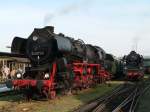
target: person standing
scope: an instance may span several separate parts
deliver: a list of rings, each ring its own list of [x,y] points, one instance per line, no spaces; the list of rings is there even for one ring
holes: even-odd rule
[[[10,70],[8,66],[7,68],[7,65],[4,65],[2,68],[3,79],[8,79],[10,74]]]

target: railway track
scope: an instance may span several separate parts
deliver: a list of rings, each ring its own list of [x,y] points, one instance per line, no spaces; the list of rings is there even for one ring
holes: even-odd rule
[[[106,106],[107,103],[115,97],[119,96],[118,95],[128,91],[133,88],[133,85],[128,83],[129,82],[125,82],[124,84],[119,86],[112,91],[107,93],[103,96],[95,100],[90,102],[87,104],[82,106],[78,109],[73,112],[93,112],[91,111],[96,112],[103,110]]]
[[[139,82],[138,83],[130,84],[125,83],[121,88],[121,86],[112,91],[111,93],[106,95],[102,97],[97,99],[98,100],[93,101],[86,105],[74,111],[75,112],[135,112],[137,106],[142,94],[149,88],[150,88],[150,84],[149,83]]]
[[[150,88],[150,84],[146,84],[148,85],[144,85],[142,88],[142,85],[137,87],[137,89],[136,87],[132,94],[129,95],[120,105],[115,108],[112,112],[135,112],[136,110],[137,105],[138,107],[138,103],[140,99],[144,92],[145,92]]]
[[[0,88],[0,97],[9,96],[14,95],[21,94],[22,91],[10,89],[5,86],[7,85],[1,85]]]
[[[6,91],[0,92],[0,97],[2,97],[14,95],[21,94],[21,92],[12,90],[8,91]]]

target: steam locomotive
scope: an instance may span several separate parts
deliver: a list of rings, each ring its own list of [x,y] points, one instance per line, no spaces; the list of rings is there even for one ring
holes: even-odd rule
[[[13,40],[11,47],[11,53],[14,54],[22,55],[28,58],[31,62],[31,67],[27,67],[24,74],[20,73],[16,73],[16,79],[12,80],[8,80],[6,83],[7,87],[11,88],[20,89],[25,89],[27,97],[31,97],[35,94],[39,94],[48,98],[55,98],[58,91],[65,93],[71,90],[75,90],[80,89],[87,88],[92,86],[103,81],[110,79],[110,73],[105,70],[104,66],[106,54],[102,48],[88,44],[85,44],[81,39],[75,40],[74,38],[68,37],[61,33],[56,35],[54,32],[54,27],[50,26],[47,26],[38,30],[37,27],[27,39],[16,37]]]
[[[143,56],[139,54],[134,51],[131,51],[128,55],[123,57],[123,60],[124,68],[123,72],[128,79],[134,80],[141,79],[144,75],[143,59]]]

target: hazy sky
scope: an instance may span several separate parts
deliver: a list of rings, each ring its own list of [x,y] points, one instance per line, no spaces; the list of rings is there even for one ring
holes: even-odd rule
[[[84,40],[85,42],[100,46],[107,52],[111,53],[117,56],[121,56],[129,52],[130,50],[135,49],[136,42],[138,46],[138,52],[146,55],[150,55],[150,31],[149,33],[150,27],[150,0],[40,0],[4,0],[0,2],[0,51],[10,51],[6,46],[11,45],[11,42],[14,36],[19,36],[27,38],[36,26],[38,28],[48,25],[52,25],[55,26],[55,32],[57,33],[61,32],[68,36],[71,36],[77,39],[79,38]]]

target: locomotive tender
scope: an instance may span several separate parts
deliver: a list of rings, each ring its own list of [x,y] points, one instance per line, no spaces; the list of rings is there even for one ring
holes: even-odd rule
[[[143,64],[144,62],[144,73],[146,74],[150,74],[150,58],[147,56],[145,56],[144,59]]]
[[[123,74],[123,64],[121,60],[121,59],[115,57],[114,55],[106,53],[105,60],[105,64],[104,64],[106,71],[107,71],[113,76],[110,78],[115,79],[124,77]]]
[[[32,97],[32,95],[38,93],[49,98],[54,98],[58,91],[64,92],[72,90],[77,89],[87,88],[98,83],[102,81],[110,78],[110,74],[104,69],[104,62],[106,54],[102,48],[88,44],[85,44],[81,39],[75,40],[74,38],[68,37],[63,34],[54,34],[54,27],[49,26],[39,29],[35,29],[30,36],[26,39],[18,37],[15,37],[12,43],[11,50],[11,54],[18,54],[23,55],[28,58],[31,62],[31,67],[26,68],[25,74],[17,73],[16,75],[16,79],[7,81],[6,85],[10,88],[32,90],[32,92],[26,92],[27,97]]]
[[[124,73],[128,79],[134,80],[141,79],[144,75],[143,59],[143,56],[139,54],[134,51],[131,51],[129,55],[128,53],[128,55],[123,57],[124,71],[123,69]]]

